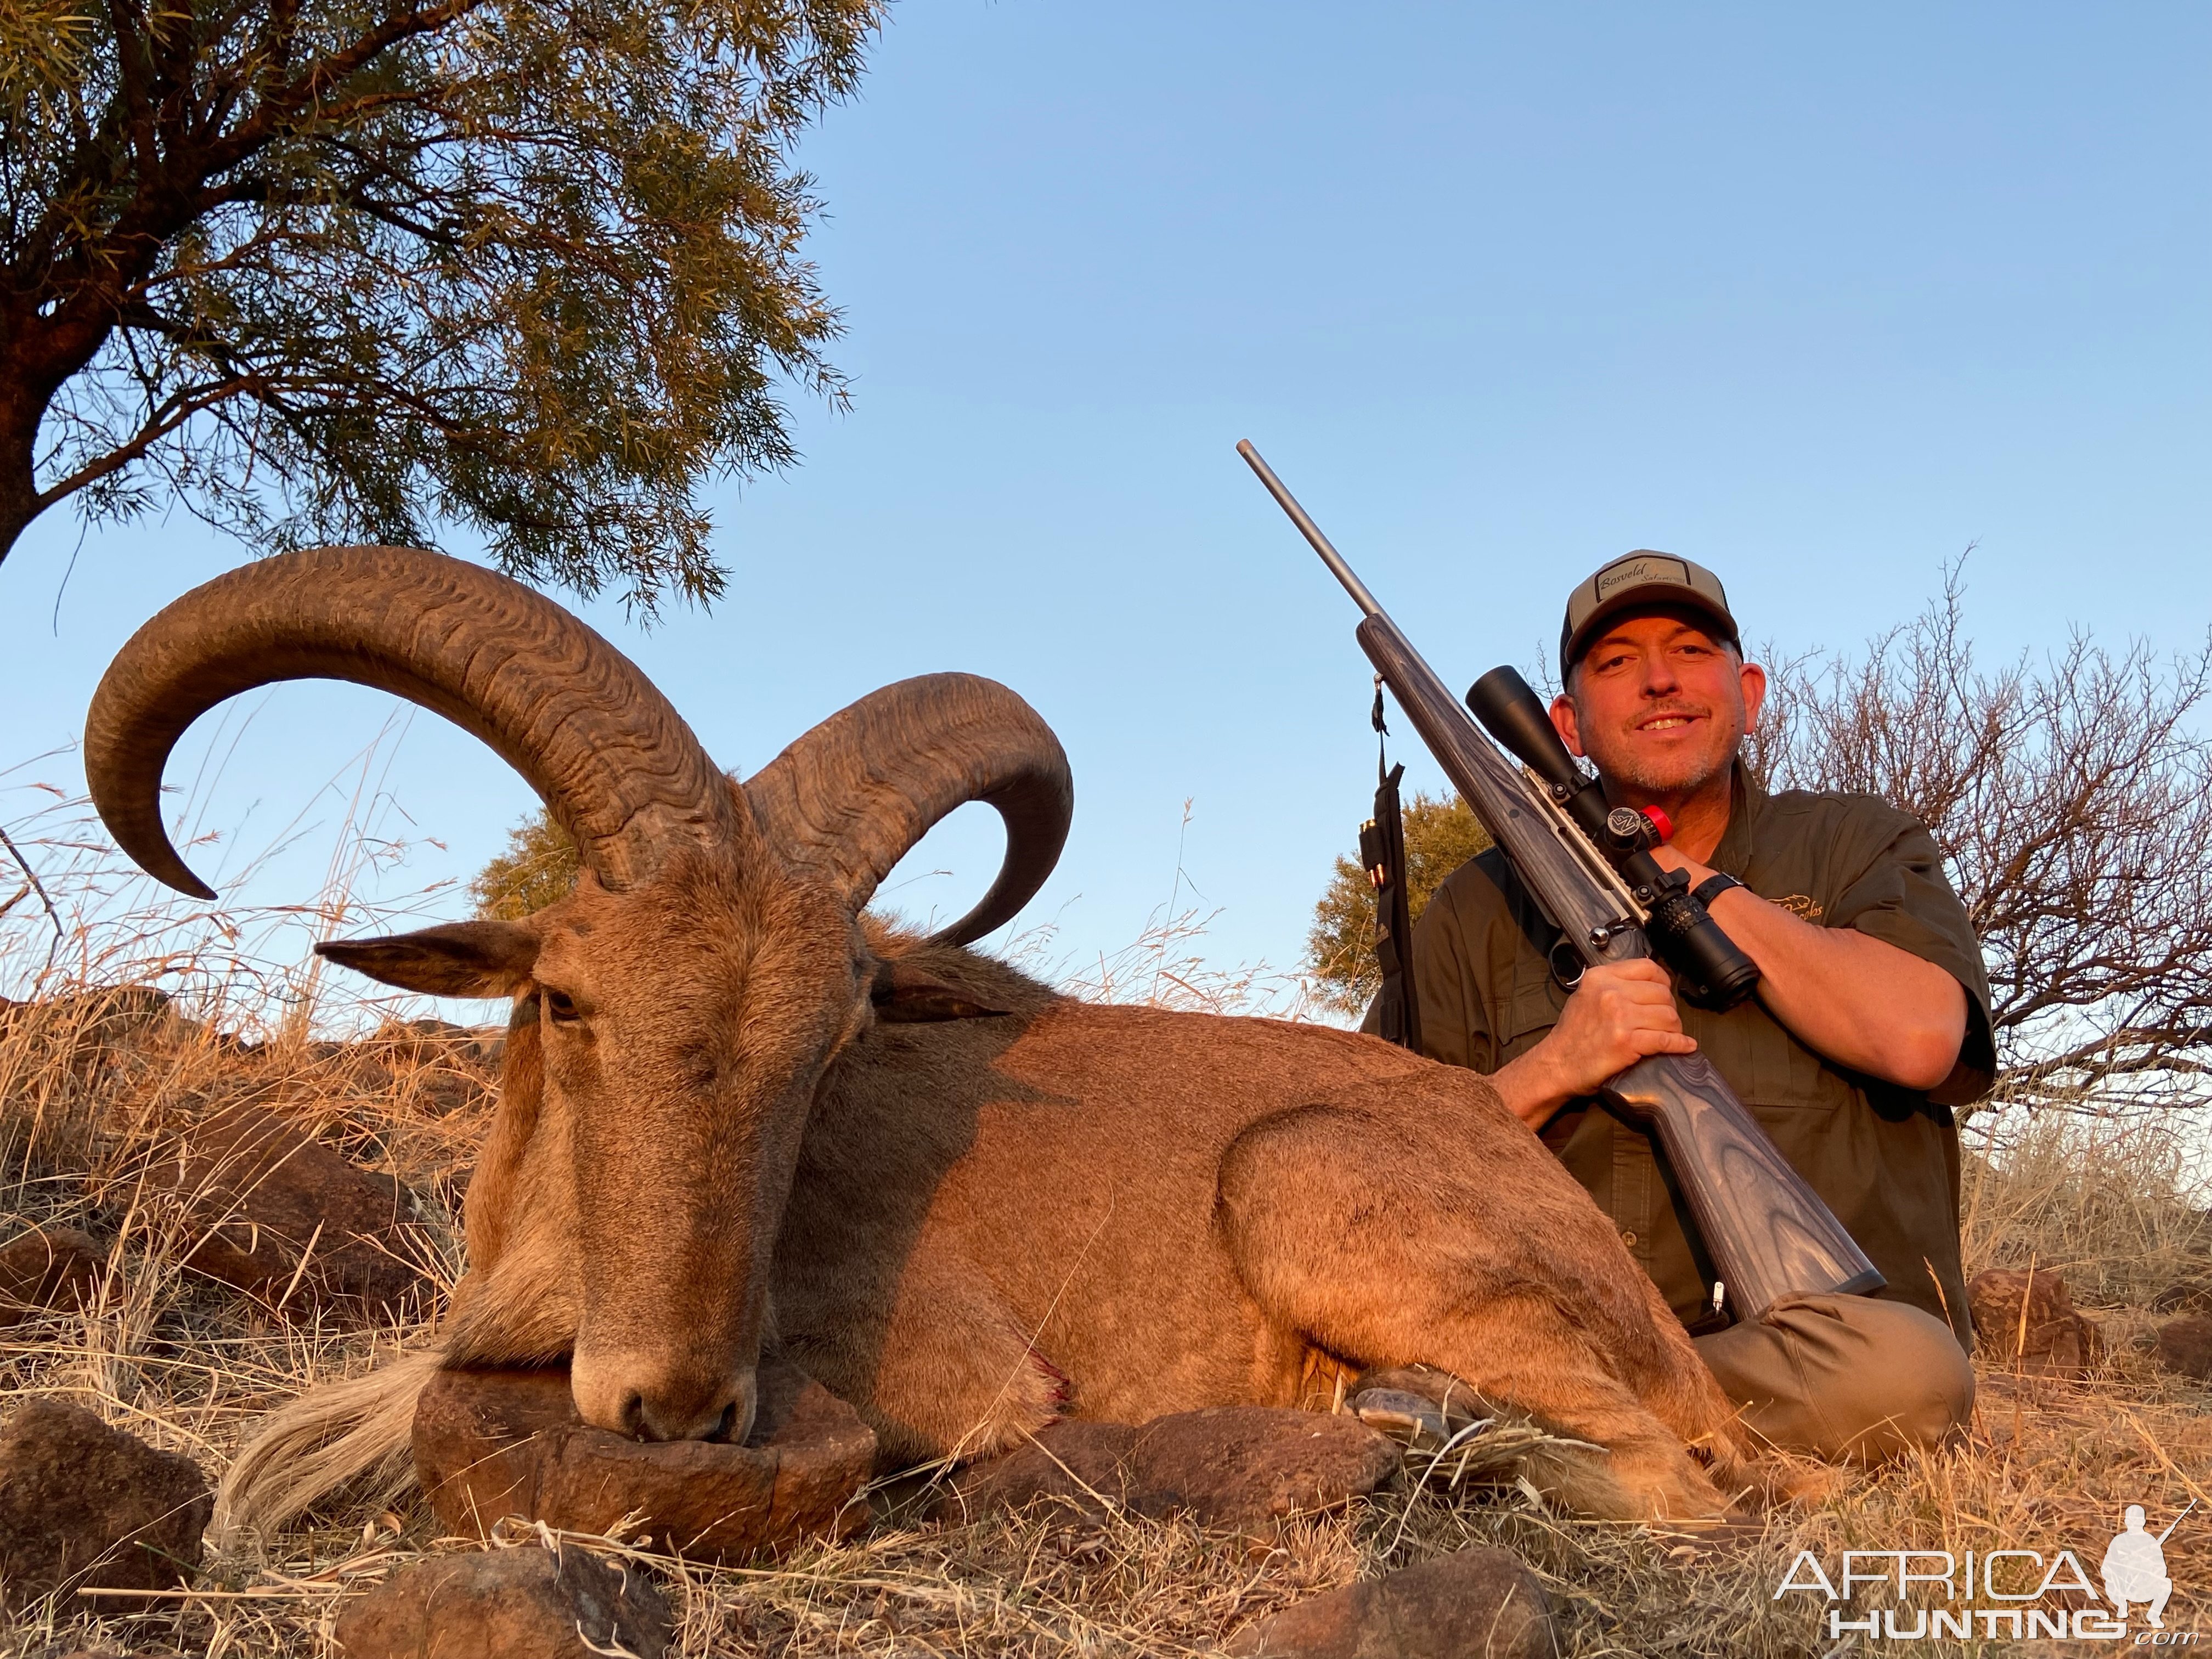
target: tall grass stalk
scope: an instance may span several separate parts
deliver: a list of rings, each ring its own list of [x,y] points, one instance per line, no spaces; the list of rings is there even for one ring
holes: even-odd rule
[[[2212,1393],[2157,1367],[2145,1346],[2160,1292],[2212,1271],[2212,1251],[2177,1146],[2139,1122],[1992,1113],[1980,1120],[1966,1174],[1965,1230],[1971,1266],[2035,1262],[2063,1269],[2109,1338],[2103,1368],[2082,1382],[1984,1372],[1972,1430],[1957,1446],[1877,1472],[1850,1474],[1819,1507],[1776,1510],[1722,1545],[1554,1515],[1515,1485],[1422,1482],[1344,1514],[1300,1522],[1258,1541],[1129,1517],[1073,1528],[1036,1516],[945,1528],[891,1523],[847,1544],[720,1570],[675,1561],[616,1538],[574,1544],[643,1561],[678,1604],[683,1659],[762,1651],[784,1658],[1183,1659],[1297,1599],[1473,1543],[1512,1547],[1540,1575],[1559,1608],[1565,1654],[1787,1659],[1834,1651],[1818,1599],[1774,1594],[1797,1550],[2070,1548],[2092,1567],[2128,1503],[2143,1503],[2160,1527],[2192,1498],[2212,1499]],[[250,1097],[416,1192],[447,1279],[459,1270],[459,1200],[491,1104],[493,1050],[467,1033],[402,1024],[378,998],[348,1005],[296,969],[321,930],[395,923],[436,898],[426,889],[384,908],[358,896],[399,843],[380,837],[376,773],[365,769],[346,795],[357,847],[332,854],[328,884],[313,903],[262,910],[179,904],[132,885],[76,803],[56,791],[15,818],[70,931],[49,971],[34,899],[0,914],[0,967],[18,1004],[0,1013],[0,1242],[33,1223],[82,1227],[108,1253],[106,1273],[90,1307],[38,1316],[0,1331],[0,1398],[61,1396],[216,1474],[259,1414],[314,1382],[380,1364],[422,1333],[402,1327],[364,1328],[210,1281],[183,1267],[191,1228],[139,1177],[155,1147],[211,1109]],[[213,1559],[195,1596],[40,1604],[0,1617],[0,1659],[38,1659],[76,1647],[227,1659],[325,1659],[331,1615],[365,1588],[427,1554],[456,1548],[418,1502],[362,1492],[339,1501],[258,1556]],[[1166,910],[1126,950],[1055,974],[1080,995],[1203,1010],[1299,1012],[1294,981],[1259,969],[1219,973],[1204,967],[1201,913]],[[2173,1630],[2212,1620],[2211,1500],[2167,1540]],[[1046,930],[1015,942],[1024,961],[1049,960],[1055,939]],[[174,992],[171,1001],[103,988],[151,982]],[[1886,1642],[1898,1654],[1963,1650]]]

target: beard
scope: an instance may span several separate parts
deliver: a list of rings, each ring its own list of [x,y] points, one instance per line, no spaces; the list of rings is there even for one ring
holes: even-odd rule
[[[1662,749],[1638,741],[1633,731],[1608,733],[1600,741],[1586,743],[1586,750],[1610,790],[1643,801],[1691,799],[1726,781],[1744,736],[1745,721],[1742,709],[1686,708],[1678,712],[1707,717],[1705,743]],[[1638,720],[1649,720],[1654,713],[1674,712],[1663,709],[1640,713]]]

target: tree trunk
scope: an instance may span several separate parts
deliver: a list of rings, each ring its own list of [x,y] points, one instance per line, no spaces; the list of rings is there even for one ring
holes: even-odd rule
[[[98,319],[42,317],[23,306],[0,307],[0,562],[3,562],[25,529],[42,510],[35,470],[39,430],[55,396],[68,380],[90,362],[112,329],[112,322]]]
[[[25,387],[18,384],[0,384],[0,562],[3,563],[20,536],[40,512],[33,462],[37,434],[44,411],[45,399],[35,399]]]

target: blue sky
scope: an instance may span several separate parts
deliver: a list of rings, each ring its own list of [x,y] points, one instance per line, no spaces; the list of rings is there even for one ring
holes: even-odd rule
[[[857,383],[849,415],[793,400],[803,465],[714,501],[730,597],[644,634],[610,607],[589,614],[667,689],[723,763],[750,771],[813,720],[886,680],[941,667],[992,673],[1029,696],[1060,731],[1077,769],[1079,822],[1058,875],[1024,921],[1057,919],[1067,951],[1114,951],[1170,897],[1179,849],[1218,962],[1297,961],[1313,897],[1367,808],[1374,757],[1351,607],[1235,457],[1252,437],[1449,679],[1538,656],[1571,582],[1631,547],[1668,549],[1719,571],[1751,635],[1794,648],[1848,647],[1916,610],[1968,542],[1969,619],[1990,652],[2051,647],[2073,626],[2186,648],[2212,623],[2212,11],[2198,5],[1866,8],[1062,3],[904,0],[858,99],[826,117],[803,150],[830,210],[813,250],[849,330],[835,356]],[[88,537],[56,514],[0,569],[7,764],[72,738],[106,658],[146,614],[240,556],[183,517]],[[319,882],[343,803],[321,787],[386,721],[389,702],[359,689],[301,685],[270,696],[208,794],[204,821],[259,837],[303,812],[326,832],[271,866],[248,897],[295,900]],[[472,871],[531,803],[489,753],[422,714],[390,762],[386,784],[422,836],[395,888]],[[894,897],[914,913],[960,911],[996,862],[995,820],[969,808],[909,859]]]

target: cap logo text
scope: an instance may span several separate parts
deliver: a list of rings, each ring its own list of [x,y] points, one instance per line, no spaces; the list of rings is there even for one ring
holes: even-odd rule
[[[1680,561],[1644,557],[1609,567],[1596,578],[1596,598],[1601,604],[1612,592],[1626,586],[1650,582],[1691,586],[1687,568]]]

